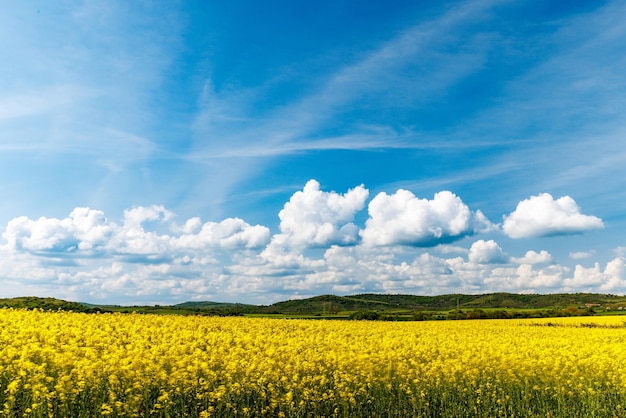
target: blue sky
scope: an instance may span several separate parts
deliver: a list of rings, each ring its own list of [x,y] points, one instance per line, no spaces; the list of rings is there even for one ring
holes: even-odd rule
[[[344,0],[311,2],[130,2],[114,1],[4,2],[0,20],[0,184],[0,296],[50,296],[93,303],[168,304],[191,300],[234,301],[261,304],[321,294],[392,293],[579,292],[626,293],[626,30],[626,5],[619,1],[519,1],[393,2]]]

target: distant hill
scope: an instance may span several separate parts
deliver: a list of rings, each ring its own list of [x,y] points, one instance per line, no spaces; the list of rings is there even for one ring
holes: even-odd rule
[[[458,308],[465,311],[483,309],[557,309],[578,308],[592,306],[600,308],[626,309],[626,297],[607,294],[577,293],[571,294],[526,294],[496,293],[472,295],[458,294],[427,296],[400,294],[373,294],[367,293],[348,296],[322,295],[304,299],[290,300],[275,303],[269,306],[205,301],[199,302],[186,302],[174,305],[137,306],[97,305],[66,301],[52,298],[22,297],[6,299],[0,299],[0,308],[5,307],[83,312],[132,312],[166,314],[177,314],[232,315],[255,314],[271,315],[275,314],[298,315],[333,315],[341,312],[346,315],[352,312],[374,311],[385,314],[403,312],[453,311]]]
[[[192,313],[197,313],[213,315],[230,316],[258,313],[259,309],[259,306],[246,304],[234,303],[228,303],[205,301],[200,302],[186,302],[175,305],[173,305],[173,308]]]
[[[172,307],[183,309],[244,309],[242,310],[251,309],[255,309],[259,307],[257,305],[253,305],[237,303],[227,303],[219,302],[203,301],[198,302],[186,302],[174,305]]]
[[[90,313],[101,312],[105,311],[102,308],[94,305],[87,305],[77,302],[73,302],[52,298],[28,297],[17,297],[15,298],[0,298],[0,308],[4,307],[15,308],[36,309],[51,310],[55,311],[60,310],[64,311],[85,312]]]
[[[306,299],[285,301],[276,303],[264,309],[268,311],[277,311],[283,313],[306,313],[340,311],[357,311],[362,310],[387,311],[407,310],[414,311],[435,310],[439,311],[456,309],[507,308],[525,309],[544,308],[562,308],[583,306],[587,304],[597,304],[603,306],[621,304],[626,307],[626,297],[613,295],[582,293],[568,294],[526,294],[493,293],[475,295],[453,294],[434,296],[424,296],[400,294],[361,294],[350,296],[323,295]]]

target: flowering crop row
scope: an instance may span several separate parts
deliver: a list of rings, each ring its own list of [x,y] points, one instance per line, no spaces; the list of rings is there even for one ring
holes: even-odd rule
[[[553,416],[626,416],[621,406],[626,402],[626,328],[619,317],[536,320],[502,320],[393,323],[381,322],[282,320],[251,318],[225,318],[49,312],[4,309],[0,311],[0,417],[111,417],[158,416],[223,417],[414,416]]]

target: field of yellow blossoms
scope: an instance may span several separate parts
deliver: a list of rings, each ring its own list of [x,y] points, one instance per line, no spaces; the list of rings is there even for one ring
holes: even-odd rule
[[[0,416],[5,417],[386,417],[426,416],[431,417],[601,417],[626,416],[626,327],[621,317],[551,319],[408,322],[377,322],[164,316],[131,314],[90,314],[0,309]]]

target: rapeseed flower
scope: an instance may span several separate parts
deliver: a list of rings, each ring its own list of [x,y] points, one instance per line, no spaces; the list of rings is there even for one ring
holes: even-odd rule
[[[626,416],[623,406],[626,399],[626,330],[620,317],[536,320],[496,320],[395,323],[380,322],[279,320],[263,318],[226,318],[107,314],[88,314],[0,309],[0,417],[141,416],[410,416],[429,415],[456,416],[525,416],[529,415],[578,416],[591,409],[598,416]]]

